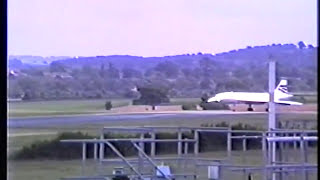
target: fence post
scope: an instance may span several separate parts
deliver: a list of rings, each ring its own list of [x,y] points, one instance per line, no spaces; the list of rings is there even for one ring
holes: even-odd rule
[[[232,146],[232,142],[231,135],[232,137],[231,131],[231,127],[229,127],[227,135],[227,148],[228,158],[230,162],[231,160],[231,154]]]
[[[241,136],[243,137],[242,142],[243,147],[243,151],[246,151],[247,149],[246,145],[247,145],[246,139],[247,140],[245,135]]]
[[[97,160],[97,143],[94,143],[94,160]],[[97,140],[95,137],[94,140]]]
[[[195,156],[198,156],[199,150],[199,133],[196,129],[194,132],[194,141],[195,139],[194,148],[194,152]]]
[[[297,148],[297,142],[295,140],[293,143],[294,150],[298,149]],[[295,134],[294,132],[293,136],[297,136],[296,132]]]
[[[268,179],[267,175],[268,177],[267,169],[266,171],[266,166],[268,162],[266,148],[267,148],[266,145],[266,133],[262,133],[262,147],[263,161],[264,165],[263,174],[264,180],[267,180]]]
[[[84,175],[85,166],[86,154],[86,144],[84,141],[82,144],[82,166],[81,167],[82,175]]]
[[[100,144],[100,153],[99,151],[100,157],[99,156],[100,160],[100,161],[104,159],[104,144],[102,141]],[[100,140],[104,140],[104,133],[102,132],[100,136]]]
[[[156,147],[155,142],[152,142],[151,145],[151,156],[154,157],[155,155],[155,151],[156,153],[155,149],[155,145]],[[152,140],[155,140],[156,138],[155,132],[152,132],[151,135]]]
[[[82,160],[85,161],[86,159],[86,144],[84,141],[82,144]]]
[[[302,165],[303,163],[302,170],[302,175],[304,180],[308,180],[308,176],[304,166],[307,161],[305,147],[304,138],[303,140],[304,133],[301,133],[300,136],[300,145],[301,161]]]
[[[187,155],[188,153],[188,142],[185,142],[184,145],[184,154]],[[185,138],[185,140],[188,140],[188,138]]]
[[[179,139],[178,146],[178,156],[180,157],[182,153],[182,141],[181,143],[182,137],[182,133],[180,128],[179,127],[178,134],[178,141]]]
[[[139,157],[138,162],[139,160],[138,165],[139,163],[138,167],[138,171],[141,172],[142,172],[143,168],[144,161],[142,155],[142,153],[140,152],[138,152],[138,159]],[[139,146],[144,153],[145,151],[144,146],[144,142],[139,142]],[[143,140],[144,140],[144,133],[141,133],[140,135],[140,139]]]

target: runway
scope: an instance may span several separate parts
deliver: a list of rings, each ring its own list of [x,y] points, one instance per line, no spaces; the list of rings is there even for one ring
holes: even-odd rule
[[[70,125],[89,124],[103,124],[104,122],[121,121],[135,121],[142,120],[159,121],[168,119],[172,118],[179,119],[193,119],[206,117],[207,118],[212,118],[220,116],[248,115],[263,114],[268,114],[265,112],[243,112],[221,111],[188,111],[176,112],[171,112],[144,113],[113,114],[107,113],[103,114],[83,115],[74,115],[58,116],[36,117],[13,118],[9,118],[7,122],[7,128],[34,128]],[[292,113],[310,113],[315,114],[318,112],[289,112]]]

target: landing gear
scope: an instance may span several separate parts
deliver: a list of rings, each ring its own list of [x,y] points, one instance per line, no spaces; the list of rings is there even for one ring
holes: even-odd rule
[[[253,111],[255,109],[252,108],[252,104],[249,104],[249,106],[247,110],[249,111]]]

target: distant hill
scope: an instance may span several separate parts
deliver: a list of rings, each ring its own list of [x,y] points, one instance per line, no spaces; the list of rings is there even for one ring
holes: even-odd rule
[[[9,57],[9,62],[18,60],[22,62],[22,63],[28,65],[26,64],[33,65],[47,65],[54,61],[60,60],[63,59],[67,59],[71,57],[65,56],[60,56],[54,57],[56,56],[46,57],[37,56],[25,55],[20,55],[16,56],[12,55],[10,56]],[[13,67],[15,67],[14,65]]]

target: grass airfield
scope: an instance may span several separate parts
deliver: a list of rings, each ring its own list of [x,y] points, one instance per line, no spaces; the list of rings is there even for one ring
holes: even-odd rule
[[[19,102],[9,103],[9,117],[44,116],[86,114],[107,113],[104,109],[104,104],[106,100],[83,100],[73,101],[28,102]],[[24,161],[8,161],[8,179],[12,180],[25,179],[57,179],[68,176],[76,176],[81,175],[81,159],[69,161],[42,160]],[[267,124],[267,113],[253,114],[238,114],[236,115],[224,114],[214,117],[199,116],[199,117],[190,119],[178,118],[171,118],[159,121],[152,121],[145,119],[132,121],[127,120],[105,122],[102,126],[141,126],[145,125],[154,126],[160,126],[164,124],[168,126],[199,126],[203,124],[215,124],[221,122],[229,122],[233,124],[240,123],[253,125],[255,126],[265,128]],[[55,126],[48,128],[18,128],[8,129],[8,155],[36,141],[50,140],[56,137],[58,133],[69,131],[81,131],[93,135],[97,135],[103,124],[77,124],[67,126]],[[314,121],[317,126],[317,104],[308,104],[306,110],[314,113],[300,113],[295,110],[295,113],[282,113],[277,115],[277,118],[284,121],[288,120],[293,122],[303,120]],[[258,151],[252,150],[245,160],[246,162],[259,164],[261,157]],[[183,99],[176,99],[172,100],[173,104],[192,103],[200,102],[199,98],[185,98]],[[131,100],[112,100],[113,107],[119,107],[128,105]],[[87,175],[93,175],[96,171],[96,167],[94,162],[88,161]],[[204,153],[203,156],[213,158],[220,158],[224,157],[223,152],[215,152],[213,153]],[[234,154],[234,158],[243,164],[240,152]],[[310,153],[310,160],[316,161],[317,153]],[[206,170],[202,170],[205,178],[207,174]],[[106,170],[111,171],[110,167]],[[239,107],[239,110],[245,107]]]

